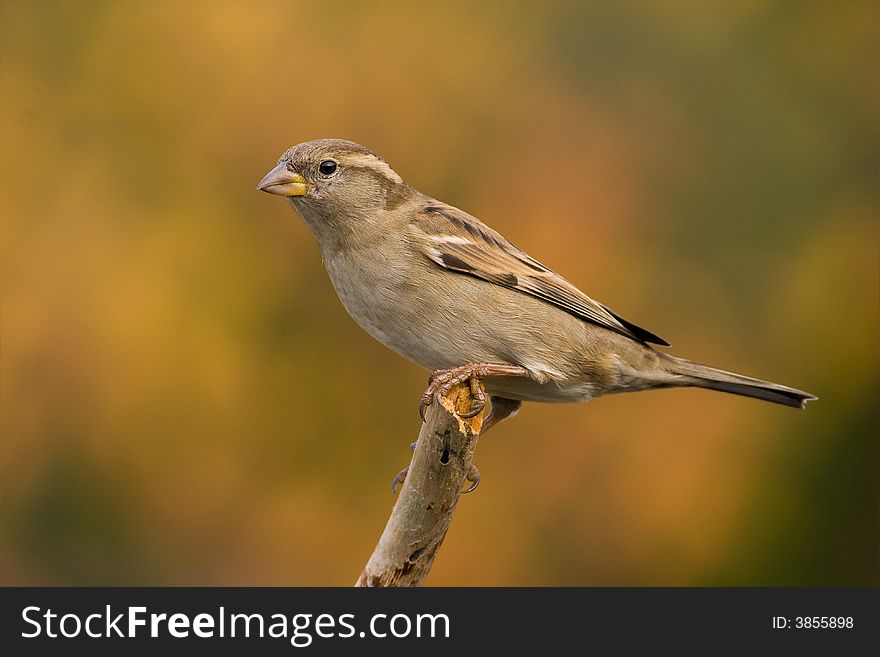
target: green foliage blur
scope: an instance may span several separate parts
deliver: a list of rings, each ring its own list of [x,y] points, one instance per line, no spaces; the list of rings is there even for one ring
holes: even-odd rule
[[[484,437],[476,455],[484,483],[461,506],[428,583],[439,585],[878,585],[878,286],[876,6],[869,2],[618,3],[614,2],[36,2],[3,0],[0,21],[0,199],[2,203],[2,439],[0,445],[0,583],[49,585],[352,585],[368,557],[393,505],[389,480],[406,462],[419,427],[417,404],[428,374],[377,344],[349,319],[326,278],[312,237],[286,203],[254,189],[288,145],[319,137],[343,137],[369,145],[417,188],[475,214],[619,313],[669,339],[676,354],[809,390],[821,397],[804,412],[705,391],[679,390],[607,397],[586,405],[526,405],[521,414]]]

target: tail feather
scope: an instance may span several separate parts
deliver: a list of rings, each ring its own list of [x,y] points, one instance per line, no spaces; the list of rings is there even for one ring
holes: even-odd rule
[[[687,381],[681,384],[715,390],[764,400],[796,408],[805,408],[807,401],[818,399],[813,394],[771,382],[718,369],[673,356],[665,355],[669,360],[666,369],[672,374],[684,377]]]

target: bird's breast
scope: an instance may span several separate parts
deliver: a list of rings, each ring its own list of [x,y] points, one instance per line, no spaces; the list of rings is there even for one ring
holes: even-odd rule
[[[342,303],[355,322],[375,339],[411,361],[428,368],[438,366],[426,355],[430,350],[430,327],[426,325],[428,317],[419,304],[412,274],[383,260],[374,253],[364,257],[342,252],[325,258],[324,263],[330,279]]]

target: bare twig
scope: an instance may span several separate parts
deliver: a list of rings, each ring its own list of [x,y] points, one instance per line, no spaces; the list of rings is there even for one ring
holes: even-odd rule
[[[427,575],[449,527],[468,474],[484,418],[483,412],[471,419],[461,419],[454,411],[466,412],[471,406],[471,393],[466,382],[455,387],[438,402],[430,406],[420,432],[408,473],[380,540],[357,582],[357,587],[396,587],[419,586]]]

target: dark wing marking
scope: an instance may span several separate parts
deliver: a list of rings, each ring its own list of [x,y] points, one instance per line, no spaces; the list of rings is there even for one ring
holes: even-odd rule
[[[516,247],[499,234],[475,218],[454,207],[431,202],[411,225],[415,239],[422,247],[426,256],[439,265],[449,270],[468,274],[498,285],[517,290],[548,302],[574,315],[639,341],[669,346],[666,341],[652,333],[624,319],[603,305],[593,300],[569,282]]]

